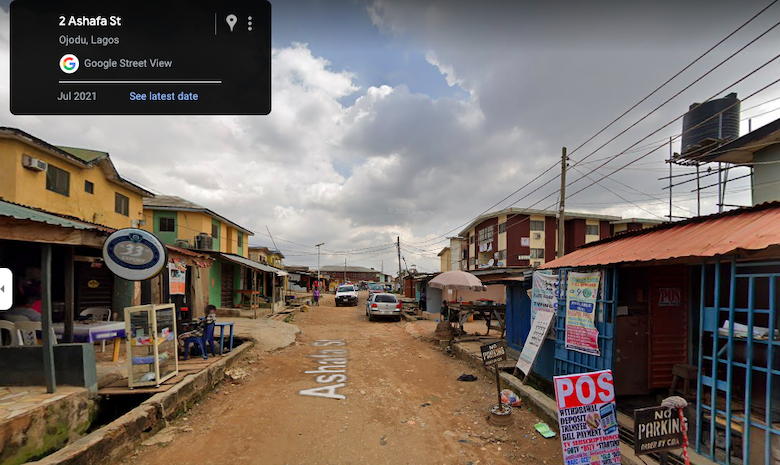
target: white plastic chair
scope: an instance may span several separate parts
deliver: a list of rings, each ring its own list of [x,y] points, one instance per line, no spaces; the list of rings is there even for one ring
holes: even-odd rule
[[[18,341],[18,336],[16,327],[13,322],[0,320],[0,346],[13,346],[20,345]],[[3,343],[4,339],[3,333],[7,331],[8,335],[7,340],[10,342],[6,344]]]
[[[42,324],[39,322],[33,322],[27,321],[25,322],[17,322],[14,324],[17,332],[17,341],[19,345],[26,346],[35,346],[39,345],[37,335],[38,332],[42,332]],[[50,328],[53,344],[57,344],[57,339],[53,328]]]
[[[92,316],[95,320],[100,321],[111,321],[111,310],[108,308],[94,307],[85,309],[80,312],[80,316]],[[101,351],[105,353],[105,347],[106,343],[104,339],[101,345]]]

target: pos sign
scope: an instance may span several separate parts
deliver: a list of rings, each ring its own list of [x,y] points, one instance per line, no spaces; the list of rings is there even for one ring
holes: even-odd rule
[[[613,378],[610,370],[554,377],[554,381],[564,461],[565,465],[585,464],[596,465],[612,465],[621,463],[620,446],[615,400]]]

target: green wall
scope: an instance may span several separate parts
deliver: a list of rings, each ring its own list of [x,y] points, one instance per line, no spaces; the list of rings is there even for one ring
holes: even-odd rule
[[[222,260],[215,260],[210,268],[209,285],[209,304],[214,305],[220,308],[222,304],[221,299],[222,275]]]
[[[164,244],[174,245],[178,235],[178,227],[177,212],[160,211],[156,210],[153,213],[153,232]],[[161,232],[159,229],[159,218],[174,218],[174,232]]]

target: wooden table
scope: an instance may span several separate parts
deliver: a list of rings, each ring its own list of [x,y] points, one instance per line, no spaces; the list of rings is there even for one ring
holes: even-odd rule
[[[506,330],[505,325],[506,305],[483,305],[461,304],[451,304],[448,308],[448,321],[452,322],[452,317],[457,315],[459,328],[464,333],[464,324],[471,316],[478,313],[485,320],[487,328],[485,336],[489,335],[492,319],[495,318],[499,323],[499,328],[501,332],[500,337],[503,338]]]
[[[99,321],[86,324],[77,322],[73,325],[73,338],[74,342],[82,342],[91,343],[114,339],[113,355],[112,359],[115,363],[118,360],[121,340],[125,338],[126,333],[125,322],[121,321]],[[52,327],[56,335],[61,336],[64,334],[64,323],[52,323]]]

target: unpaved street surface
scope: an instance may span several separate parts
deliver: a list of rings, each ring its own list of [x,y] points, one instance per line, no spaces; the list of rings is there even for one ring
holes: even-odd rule
[[[386,321],[367,322],[363,295],[357,307],[333,307],[333,296],[325,296],[324,305],[298,315],[294,322],[302,330],[295,345],[269,354],[253,353],[240,366],[250,375],[237,382],[224,381],[189,412],[172,425],[173,436],[157,444],[141,447],[125,463],[160,465],[175,463],[221,464],[453,464],[557,464],[562,460],[559,439],[543,439],[532,429],[537,417],[525,407],[513,413],[513,424],[505,428],[491,427],[486,419],[487,408],[496,401],[496,387],[479,372],[477,382],[458,382],[459,375],[473,372],[465,363],[449,356],[431,343],[420,339],[414,323]],[[300,395],[299,391],[326,388],[312,393],[343,395],[344,399]],[[330,370],[330,375],[304,372]],[[346,363],[339,368],[337,359],[346,357]]]

